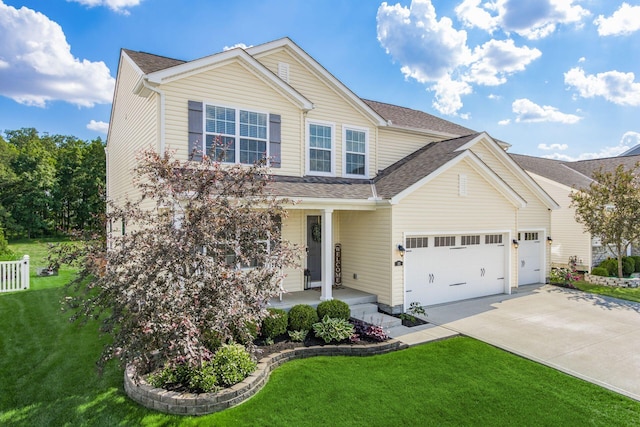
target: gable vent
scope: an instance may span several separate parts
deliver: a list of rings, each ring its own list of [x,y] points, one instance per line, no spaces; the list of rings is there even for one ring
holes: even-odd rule
[[[284,81],[288,83],[289,83],[289,63],[279,62],[278,65],[278,76]]]
[[[463,174],[459,174],[459,196],[467,196],[467,175]]]

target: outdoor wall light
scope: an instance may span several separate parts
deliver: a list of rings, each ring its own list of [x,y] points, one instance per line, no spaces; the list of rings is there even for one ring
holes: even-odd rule
[[[397,247],[397,248],[399,252],[401,257],[404,257],[406,250],[400,243]]]
[[[512,241],[514,248],[516,248],[517,249],[519,245],[518,240],[514,239]]]
[[[553,243],[553,239],[549,236],[547,236],[547,242],[550,246]]]

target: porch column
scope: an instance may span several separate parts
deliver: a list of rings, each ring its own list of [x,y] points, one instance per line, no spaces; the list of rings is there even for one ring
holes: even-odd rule
[[[322,274],[321,295],[320,299],[323,301],[332,299],[333,271],[333,253],[332,249],[333,245],[332,238],[333,234],[332,227],[333,229],[332,222],[333,209],[323,209],[321,223],[321,266]]]

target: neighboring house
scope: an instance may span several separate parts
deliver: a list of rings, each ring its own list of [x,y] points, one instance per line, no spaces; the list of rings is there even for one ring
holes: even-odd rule
[[[519,285],[545,282],[550,269],[548,238],[552,228],[551,211],[560,206],[505,151],[507,145],[483,134],[419,111],[360,98],[287,37],[245,49],[237,48],[188,62],[122,49],[108,137],[108,198],[117,202],[133,192],[130,174],[137,151],[151,146],[160,152],[174,149],[178,158],[187,160],[194,149],[216,154],[216,140],[222,139],[233,148],[225,160],[230,163],[250,163],[264,155],[270,158],[274,179],[271,192],[297,201],[282,224],[284,238],[308,248],[302,268],[289,270],[283,286],[288,292],[301,291],[308,286],[320,288],[319,299],[331,299],[334,283],[376,295],[381,310],[398,314],[414,300],[426,305],[507,292]]]
[[[626,151],[619,155],[618,157],[631,156],[640,155],[640,144],[638,144]]]
[[[575,209],[570,206],[571,202],[570,193],[578,189],[587,188],[593,181],[592,176],[597,170],[612,171],[621,164],[627,169],[633,168],[640,160],[640,155],[629,155],[621,157],[604,158],[569,162],[515,154],[509,155],[534,178],[537,183],[560,205],[561,209],[554,211],[551,216],[552,220],[550,232],[553,237],[551,248],[551,261],[553,266],[567,266],[570,257],[576,257],[579,269],[588,271],[592,267],[598,265],[603,259],[613,256],[611,252],[601,245],[599,239],[592,237],[575,218]],[[639,246],[635,244],[630,248],[629,253],[637,254]]]

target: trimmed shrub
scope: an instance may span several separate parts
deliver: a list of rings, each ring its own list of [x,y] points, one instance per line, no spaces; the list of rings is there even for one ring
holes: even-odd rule
[[[314,324],[319,321],[316,309],[310,305],[300,304],[292,307],[288,313],[288,330],[290,331],[311,330]]]
[[[217,379],[213,366],[210,362],[205,362],[201,368],[190,367],[185,364],[179,364],[175,366],[167,365],[161,370],[148,376],[148,381],[152,386],[169,390],[178,390],[186,387],[189,391],[195,393],[214,392],[218,390]]]
[[[349,320],[350,316],[350,308],[348,304],[340,300],[333,299],[335,300],[322,301],[317,308],[318,319],[324,319],[325,315],[331,318],[336,318],[340,319]]]
[[[640,272],[640,256],[632,256],[635,262],[635,271],[633,272]]]
[[[287,313],[283,309],[269,308],[268,311],[270,315],[264,319],[262,323],[261,334],[264,338],[273,339],[287,332],[288,317]]]
[[[313,325],[313,329],[315,333],[316,337],[323,339],[327,343],[334,341],[338,342],[351,337],[354,332],[354,326],[346,320],[341,318],[332,318],[327,315],[325,315],[321,321]]]
[[[635,261],[633,257],[623,257],[622,259],[623,271],[623,275],[628,276],[635,272]]]
[[[609,275],[607,269],[603,267],[594,267],[591,272],[591,275],[597,276],[608,277]]]
[[[605,268],[607,271],[609,276],[617,277],[618,273],[617,260],[610,258],[608,258],[604,260],[599,264],[599,267]]]
[[[233,344],[223,345],[214,355],[212,359],[209,363],[215,376],[217,384],[224,387],[229,387],[243,380],[255,370],[257,365],[245,348],[239,344],[235,343]]]

